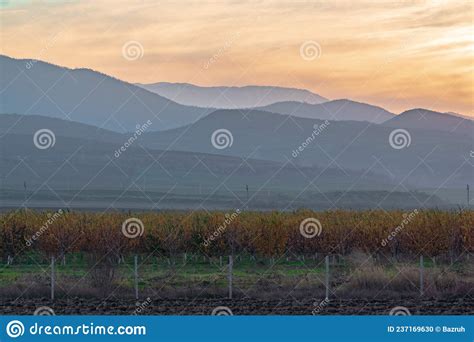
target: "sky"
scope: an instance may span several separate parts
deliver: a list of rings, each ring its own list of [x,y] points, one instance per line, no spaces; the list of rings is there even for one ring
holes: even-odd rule
[[[331,99],[347,98],[380,106],[395,113],[418,107],[473,116],[474,66],[474,6],[472,1],[427,0],[291,1],[206,1],[146,1],[119,0],[113,1],[24,1],[0,0],[0,53],[17,58],[37,59],[72,68],[90,68],[130,82],[150,83],[159,82],[184,82],[207,86],[224,85],[272,85],[304,88]]]

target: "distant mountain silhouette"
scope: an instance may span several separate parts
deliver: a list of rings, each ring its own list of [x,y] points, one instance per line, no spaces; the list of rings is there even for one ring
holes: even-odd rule
[[[237,208],[247,201],[246,184],[250,190],[250,208],[263,209],[289,209],[303,207],[318,209],[339,207],[352,208],[375,208],[379,206],[389,208],[412,207],[416,205],[415,198],[428,200],[431,205],[443,205],[437,197],[430,198],[426,195],[395,191],[389,192],[395,185],[386,177],[378,176],[370,172],[342,170],[335,166],[326,167],[297,165],[292,163],[258,159],[251,156],[243,157],[148,148],[145,136],[141,136],[117,157],[115,153],[130,137],[130,133],[120,134],[69,121],[39,116],[7,115],[3,113],[0,117],[0,201],[3,206],[21,206],[24,200],[24,185],[26,181],[28,206],[45,207],[49,206],[106,208],[111,207],[134,208]],[[35,147],[33,140],[34,133],[42,128],[48,128],[55,133],[55,146],[42,150]],[[308,180],[317,178],[318,190],[308,186]],[[240,137],[234,144],[241,145]],[[150,133],[148,138],[152,138],[156,133]]]
[[[262,107],[256,108],[257,109],[282,114],[306,118],[316,119],[346,121],[364,121],[376,123],[381,123],[394,117],[393,114],[380,107],[374,106],[367,104],[344,99],[325,102],[320,104],[309,104],[294,102],[282,102]]]
[[[20,60],[0,55],[0,160],[0,188],[20,192],[25,180],[39,191],[46,180],[53,191],[76,187],[101,192],[106,189],[119,191],[138,186],[165,194],[170,190],[175,196],[197,192],[193,204],[209,195],[217,206],[225,196],[228,205],[241,201],[234,196],[247,184],[254,189],[266,189],[267,197],[254,208],[284,208],[286,200],[297,206],[292,198],[312,200],[320,207],[334,207],[324,194],[379,191],[371,200],[366,195],[348,195],[347,200],[367,201],[356,205],[379,204],[375,199],[401,191],[406,194],[389,203],[394,206],[401,199],[406,204],[416,202],[423,198],[405,192],[428,188],[440,191],[465,188],[466,184],[474,184],[474,175],[471,154],[474,135],[473,121],[454,115],[415,108],[395,116],[382,108],[348,100],[337,100],[316,104],[291,101],[274,103],[260,108],[216,109],[182,105],[137,86],[88,69],[69,69],[38,61]],[[56,136],[56,143],[52,149],[40,150],[33,145],[33,135],[40,129],[50,129]],[[218,149],[212,142],[213,135],[222,130],[230,131],[232,144]],[[394,146],[391,135],[400,127],[408,131],[405,147]],[[150,126],[130,143],[137,126],[148,122]],[[418,205],[423,206],[437,196],[425,196]],[[248,98],[253,101],[264,87],[258,87]],[[178,200],[180,206],[189,207],[184,197]],[[130,145],[116,157],[116,151],[126,144]]]
[[[7,134],[31,136],[30,141],[24,143],[30,143],[33,138],[33,134],[38,130],[46,128],[61,136],[72,138],[79,138],[87,140],[91,140],[109,143],[124,143],[124,135],[119,133],[89,125],[76,122],[43,116],[31,115],[5,114],[0,114],[0,137]]]
[[[458,117],[465,119],[472,120],[474,120],[474,117],[472,116],[462,114],[454,112],[447,112],[443,113],[446,114]]]
[[[289,160],[299,166],[338,167],[349,170],[370,171],[390,178],[394,181],[403,182],[404,186],[422,187],[459,186],[474,182],[473,167],[465,161],[472,149],[472,137],[434,130],[414,128],[410,129],[411,141],[406,148],[396,149],[390,143],[390,135],[394,128],[365,122],[347,121],[331,121],[321,130],[313,127],[323,127],[323,121],[304,118],[294,118],[290,120],[287,116],[268,112],[254,111],[243,113],[239,110],[219,110],[199,120],[192,125],[158,133],[146,133],[143,137],[143,143],[147,146],[158,149],[163,149],[172,144],[174,150],[193,151],[207,153],[214,153],[284,162]],[[228,129],[233,134],[233,145],[219,151],[211,143],[211,136],[217,129]],[[304,142],[307,146],[300,153],[294,153]],[[321,131],[311,141],[307,142],[315,131]],[[422,163],[419,158],[425,158]]]
[[[474,121],[454,115],[446,113],[441,113],[425,109],[418,108],[406,111],[394,117],[383,124],[384,126],[411,129],[433,130],[465,135],[474,140]]]
[[[136,84],[139,86],[181,104],[193,106],[218,108],[225,109],[247,108],[264,106],[278,102],[285,101],[291,101],[304,102],[312,104],[321,103],[328,99],[304,89],[269,86],[253,86],[231,87],[224,86],[206,87],[185,83],[176,83],[160,82],[149,84]]]
[[[113,130],[118,132],[129,131],[134,131],[136,126],[151,120],[150,130],[161,130],[177,127],[188,124],[209,113],[211,109],[206,109],[181,105],[129,83],[117,79],[89,69],[70,69],[39,61],[22,60],[0,55],[0,88],[1,94],[0,113],[35,114],[71,120]]]

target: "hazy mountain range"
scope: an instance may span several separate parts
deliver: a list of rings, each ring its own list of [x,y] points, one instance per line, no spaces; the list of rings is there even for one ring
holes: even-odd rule
[[[388,178],[369,172],[342,170],[335,167],[299,166],[290,163],[195,152],[167,151],[149,148],[144,141],[137,141],[118,156],[116,152],[129,139],[129,135],[112,132],[86,125],[59,119],[36,116],[5,115],[0,115],[0,153],[1,159],[0,170],[2,189],[0,200],[2,206],[21,206],[26,196],[29,206],[51,207],[58,206],[68,207],[121,208],[234,208],[246,205],[256,209],[292,209],[306,206],[329,209],[339,206],[350,208],[370,208],[377,204],[388,208],[400,206],[400,200],[407,206],[416,205],[414,198],[427,201],[432,205],[443,205],[439,198],[417,193],[408,195],[398,191],[388,192],[395,186]],[[54,146],[44,150],[38,150],[33,143],[33,135],[43,127],[47,127],[56,133]],[[319,188],[307,187],[307,181],[317,177]],[[21,126],[15,123],[21,119]],[[374,191],[372,195],[368,194],[368,190]]]
[[[335,120],[339,121],[343,120],[362,121],[366,121],[376,123],[382,123],[394,117],[393,114],[380,107],[343,99],[330,101],[319,104],[310,104],[298,102],[281,102],[258,108],[259,110],[305,118]]]
[[[160,130],[177,127],[193,122],[204,115],[208,114],[213,111],[209,109],[181,105],[129,83],[89,69],[71,69],[37,61],[13,59],[5,56],[0,56],[0,89],[2,89],[0,107],[0,113],[13,113],[29,115],[42,115],[70,120],[88,124],[120,132],[136,130],[136,124],[143,124],[149,120],[153,122],[149,130]]]
[[[116,197],[127,202],[126,207],[130,207],[135,201],[141,205],[153,205],[159,203],[158,208],[170,206],[183,207],[201,205],[204,199],[209,208],[224,206],[232,207],[246,202],[245,185],[250,186],[251,196],[256,190],[254,207],[268,209],[274,208],[285,209],[306,206],[330,209],[334,205],[347,208],[384,207],[444,206],[437,196],[409,193],[420,187],[462,187],[473,179],[472,165],[461,161],[468,153],[470,140],[460,137],[450,142],[450,134],[439,132],[411,131],[416,140],[410,147],[414,149],[400,153],[389,146],[387,136],[391,130],[380,126],[353,122],[333,122],[318,136],[318,140],[295,157],[293,152],[311,132],[308,128],[303,131],[280,115],[264,112],[251,112],[250,121],[242,120],[239,111],[223,111],[214,113],[191,126],[164,132],[145,133],[133,144],[117,157],[116,153],[130,138],[129,133],[121,134],[69,121],[38,116],[0,115],[1,157],[0,175],[5,189],[22,189],[25,180],[34,198],[46,191],[53,201],[95,200],[113,205]],[[213,131],[224,124],[234,133],[233,145],[223,151],[217,151],[212,145],[209,138]],[[52,148],[42,151],[35,148],[32,136],[44,126],[55,132],[56,140]],[[104,190],[115,191],[108,202],[100,199]],[[299,124],[307,127],[314,121],[309,119],[297,119]],[[268,125],[269,120],[280,126],[275,133]],[[155,199],[145,198],[142,191],[154,192]],[[68,194],[68,189],[80,189],[80,195]],[[421,165],[419,156],[426,155],[427,159]],[[170,195],[176,202],[160,202],[164,198],[170,201]],[[354,140],[353,146],[347,147],[348,140]],[[16,194],[21,203],[23,196],[21,192]],[[44,205],[44,195],[37,200]],[[338,135],[344,136],[347,140],[337,139]],[[325,196],[335,196],[331,201]],[[313,202],[304,202],[311,197]]]
[[[347,100],[328,100],[304,90],[274,87],[218,87],[208,88],[160,83],[160,89],[168,92],[160,95],[137,86],[88,69],[69,69],[38,61],[19,60],[0,55],[0,174],[3,205],[21,205],[25,198],[39,206],[67,205],[81,200],[77,206],[106,207],[122,203],[121,207],[230,208],[248,203],[254,209],[290,209],[305,206],[313,208],[349,208],[445,206],[439,198],[452,199],[444,194],[451,190],[457,194],[453,203],[463,203],[465,186],[474,180],[472,161],[474,130],[473,121],[459,116],[422,109],[415,109],[396,115],[376,106]],[[55,133],[55,145],[43,150],[34,147],[33,136],[40,129],[48,129]],[[401,129],[408,133],[403,146],[393,148],[392,133]],[[217,149],[212,137],[224,129],[228,135],[228,145]],[[235,109],[215,109],[232,103],[243,107]],[[146,128],[137,135],[136,128],[148,122]],[[216,102],[214,108],[207,108],[206,100]],[[180,88],[188,97],[178,97]],[[216,92],[227,94],[232,97],[217,96]]]
[[[473,136],[440,131],[415,128],[409,130],[410,138],[409,146],[400,150],[395,149],[391,146],[389,137],[394,128],[364,122],[346,121],[331,121],[301,152],[293,153],[315,132],[314,125],[321,126],[324,122],[320,120],[297,118],[289,120],[287,116],[267,112],[253,111],[245,114],[245,118],[239,110],[221,110],[213,113],[191,125],[164,132],[144,134],[142,141],[145,145],[161,149],[173,143],[173,150],[196,151],[207,153],[214,153],[284,162],[288,160],[298,165],[311,166],[331,166],[348,170],[371,171],[385,176],[396,182],[402,181],[407,186],[437,187],[441,185],[458,186],[464,185],[474,178],[472,165],[463,162],[469,155],[473,142]],[[232,132],[234,144],[224,150],[216,150],[211,143],[210,137],[214,131],[223,127]]]
[[[391,127],[403,128],[407,129],[412,128],[425,130],[440,131],[464,135],[471,139],[474,139],[474,121],[463,117],[445,113],[440,113],[433,111],[420,108],[409,110],[404,112],[383,123],[384,126]]]
[[[294,101],[315,104],[327,101],[327,99],[319,95],[304,89],[268,86],[254,86],[232,87],[221,86],[219,87],[204,87],[186,83],[177,83],[160,82],[149,84],[136,84],[139,86],[150,91],[181,104],[192,106],[217,108],[224,109],[248,108],[264,106],[278,102],[287,101]]]

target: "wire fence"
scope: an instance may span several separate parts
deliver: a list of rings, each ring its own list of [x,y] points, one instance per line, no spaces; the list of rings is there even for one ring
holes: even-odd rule
[[[49,259],[32,255],[8,261],[3,267],[1,272],[3,280],[0,289],[4,296],[44,296],[53,300],[66,297],[126,298],[141,299],[149,297],[162,299],[181,298],[207,298],[238,299],[245,298],[268,299],[292,299],[296,300],[314,298],[323,301],[356,298],[383,298],[418,297],[437,298],[469,295],[474,283],[474,270],[471,254],[465,254],[452,261],[448,256],[443,258],[409,257],[397,260],[359,253],[354,253],[348,256],[315,254],[310,257],[302,255],[284,255],[278,258],[260,258],[247,254],[210,257],[204,255],[183,253],[174,258],[145,255],[130,255],[113,258],[83,253],[73,253],[59,258],[53,257]]]

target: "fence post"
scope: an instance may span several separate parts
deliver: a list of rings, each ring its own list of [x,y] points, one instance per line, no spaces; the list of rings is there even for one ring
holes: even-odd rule
[[[228,293],[229,299],[232,299],[233,291],[233,256],[229,254],[228,276],[228,287],[229,295]]]
[[[135,295],[135,299],[137,299],[137,301],[139,297],[138,294],[138,258],[136,254],[134,257],[134,281]]]
[[[51,300],[54,300],[55,294],[55,259],[53,255],[51,258]]]
[[[325,282],[326,292],[326,296],[325,298],[327,302],[329,299],[329,257],[330,256],[326,255],[325,260],[325,270],[326,268],[325,277]]]
[[[423,255],[420,255],[419,268],[420,266],[420,296],[423,296],[424,292],[424,262]]]

